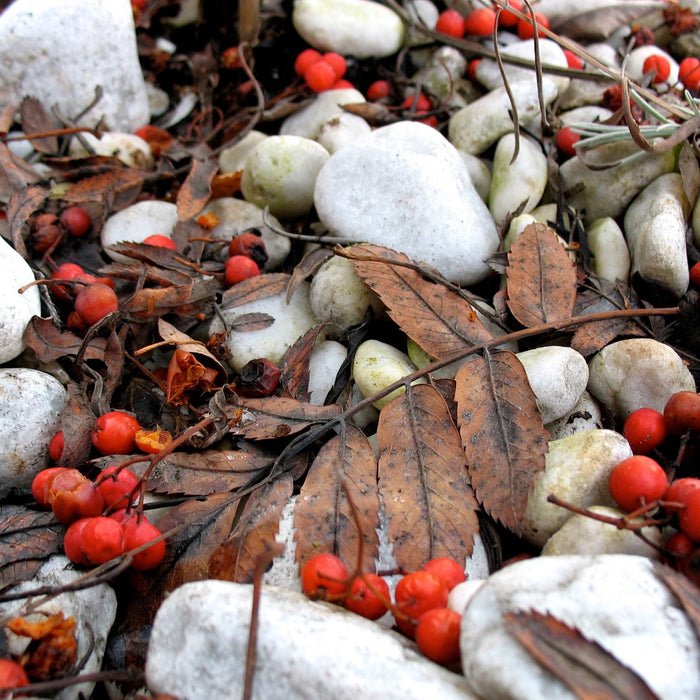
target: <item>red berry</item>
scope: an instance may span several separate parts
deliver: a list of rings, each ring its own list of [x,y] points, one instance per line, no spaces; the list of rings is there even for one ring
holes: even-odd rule
[[[300,52],[297,57],[294,64],[294,69],[297,75],[303,77],[308,68],[315,63],[321,61],[322,57],[320,53],[314,49],[310,48]]]
[[[56,518],[62,523],[67,525],[81,518],[99,516],[104,508],[104,499],[93,483],[76,469],[66,469],[59,472],[52,478],[47,479],[45,490],[45,500],[49,503]]]
[[[167,248],[173,250],[177,250],[177,246],[173,240],[167,236],[159,234],[155,234],[148,237],[142,241],[143,244]]]
[[[668,432],[675,435],[680,435],[688,429],[694,431],[700,430],[700,395],[691,391],[682,391],[674,394],[669,398],[664,408],[663,414]]]
[[[98,451],[103,455],[129,454],[135,451],[135,437],[137,432],[141,427],[136,419],[127,413],[120,411],[111,411],[97,418],[92,431],[92,442]]]
[[[534,26],[530,17],[526,20],[520,19],[517,25],[517,34],[522,39],[529,39],[534,37]],[[543,37],[543,33],[539,28],[542,27],[549,30],[550,24],[546,16],[539,12],[535,12],[534,15],[538,25],[538,36]]]
[[[329,64],[322,60],[308,67],[304,74],[304,79],[309,88],[314,92],[318,93],[323,92],[331,88],[336,81],[337,77],[334,68]]]
[[[58,431],[52,438],[50,441],[48,451],[49,449],[49,455],[52,460],[56,462],[59,461],[63,453],[64,445],[64,436],[62,431]]]
[[[332,601],[340,600],[345,597],[349,576],[346,565],[336,556],[330,553],[321,553],[310,558],[304,565],[302,571],[302,590],[306,596],[313,600],[318,599]]]
[[[678,513],[684,508],[689,494],[700,487],[700,479],[691,477],[682,478],[674,480],[669,486],[663,498],[664,501],[671,503],[678,503],[678,506],[666,505],[665,508],[669,513]]]
[[[63,237],[63,231],[57,226],[52,224],[39,227],[31,234],[31,243],[34,250],[39,253],[46,253],[55,249],[59,244]]]
[[[670,556],[666,558],[671,559],[671,564],[677,564],[679,559],[688,557],[696,548],[696,544],[683,532],[677,532],[670,537],[663,545],[663,553]]]
[[[395,592],[395,600],[398,611],[409,618],[395,615],[397,627],[408,636],[413,638],[418,621],[422,614],[433,608],[443,608],[447,606],[449,591],[444,581],[428,571],[419,570],[408,574],[401,579],[397,585]]]
[[[417,114],[432,109],[433,106],[430,100],[420,92],[416,101],[415,95],[410,95],[404,99],[400,106],[404,109],[412,109],[415,101],[415,109]]]
[[[230,287],[246,279],[256,276],[260,274],[260,268],[254,260],[244,255],[235,255],[228,258],[225,264],[224,271],[224,278],[225,286]]]
[[[653,84],[663,83],[667,80],[670,74],[670,63],[666,57],[656,54],[650,54],[645,60],[643,66],[643,73],[653,72],[654,74],[652,80]]]
[[[447,557],[441,557],[430,560],[421,569],[432,573],[445,582],[449,592],[458,584],[464,582],[467,578],[463,568],[458,562],[451,558]]]
[[[331,86],[330,90],[340,90],[353,89],[356,87],[352,83],[344,79],[339,79]]]
[[[97,487],[104,498],[105,506],[109,508],[126,508],[130,503],[130,499],[134,494],[140,482],[138,478],[132,472],[125,468],[121,468],[117,465],[113,465],[105,468],[101,473],[96,483]]]
[[[563,49],[567,62],[568,67],[574,69],[583,70],[584,64],[580,57],[575,54],[571,51],[567,49]]]
[[[347,62],[343,56],[334,52],[327,52],[322,55],[322,60],[331,66],[335,73],[336,78],[339,80],[344,76],[347,69]]]
[[[659,412],[651,408],[641,408],[632,412],[624,423],[622,434],[627,439],[634,454],[648,454],[662,444],[668,435],[663,415]]]
[[[156,539],[162,535],[161,531],[144,516],[135,515],[125,520],[124,525],[125,544],[124,551],[129,552]],[[166,547],[165,540],[161,540],[133,555],[133,560],[130,567],[140,571],[150,570],[158,566],[164,558]]]
[[[38,504],[45,508],[50,508],[50,504],[47,499],[47,482],[58,473],[66,469],[63,467],[50,467],[39,472],[33,479],[31,488],[33,497]]]
[[[668,478],[662,467],[654,460],[643,455],[635,455],[619,463],[612,471],[609,478],[609,487],[612,498],[622,509],[629,512],[663,497],[668,488]]]
[[[446,608],[435,608],[421,614],[415,633],[415,639],[421,651],[426,657],[439,664],[449,664],[458,661],[460,657],[459,637],[460,633],[461,615],[454,610]]]
[[[679,65],[679,79],[687,89],[697,91],[700,87],[700,60],[695,57],[687,57],[683,59]]]
[[[448,9],[439,14],[435,29],[438,32],[456,38],[462,38],[465,33],[465,22],[463,16],[457,11],[452,9]]]
[[[695,286],[700,286],[700,262],[697,262],[691,267],[689,272],[690,280]]]
[[[689,537],[695,542],[700,542],[700,489],[693,489],[685,496],[685,508],[678,511],[678,520],[681,531]]]
[[[125,548],[125,528],[114,519],[104,516],[90,518],[83,528],[80,539],[80,545],[86,557],[91,564],[98,565],[110,561],[124,552]]]
[[[501,10],[498,21],[500,26],[515,27],[519,21],[517,16],[508,10]],[[517,11],[521,12],[523,9],[523,3],[518,0],[508,0],[508,5]]]
[[[91,226],[91,217],[85,209],[79,206],[71,206],[64,210],[60,215],[59,222],[70,235],[75,237],[79,237],[87,233]]]
[[[389,586],[381,576],[373,573],[365,573],[364,578],[360,577],[355,578],[351,586],[350,591],[345,600],[346,608],[370,620],[376,620],[383,616],[387,609],[385,601],[390,601],[391,596]],[[379,593],[381,598],[369,587],[368,582]]]
[[[476,77],[476,70],[482,59],[477,58],[470,61],[467,68],[467,75],[473,82],[477,82]]]
[[[268,259],[268,256],[265,243],[260,236],[249,232],[247,232],[234,237],[229,245],[228,252],[229,257],[236,255],[243,255],[250,258],[255,261],[259,268],[264,266]]]
[[[239,50],[237,46],[229,46],[221,53],[221,62],[224,67],[229,70],[233,70],[242,67],[242,63]]]
[[[21,665],[15,661],[3,657],[0,661],[0,690],[7,690],[27,686],[30,682],[27,673]]]
[[[367,99],[373,102],[388,98],[391,94],[391,84],[386,80],[378,80],[369,85],[367,92]]]
[[[562,153],[568,157],[576,156],[575,144],[580,140],[580,135],[572,130],[571,127],[565,126],[556,133],[555,140],[556,146]]]
[[[86,286],[79,291],[75,299],[75,309],[83,321],[90,327],[101,320],[109,314],[117,310],[119,306],[117,295],[108,285],[100,283],[94,283]]]
[[[63,545],[65,554],[71,562],[82,565],[87,566],[91,563],[82,548],[81,542],[82,532],[86,524],[92,520],[92,518],[86,517],[75,521],[69,525],[64,535]]]
[[[495,29],[496,19],[496,14],[494,10],[485,7],[472,10],[467,16],[464,21],[465,34],[475,36],[480,36],[484,37],[493,35]]]

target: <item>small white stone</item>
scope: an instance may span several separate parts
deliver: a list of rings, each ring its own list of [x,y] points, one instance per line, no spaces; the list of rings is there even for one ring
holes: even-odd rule
[[[538,143],[524,135],[520,135],[518,155],[514,162],[512,159],[515,147],[515,135],[511,133],[503,136],[498,142],[494,155],[492,176],[488,204],[496,224],[501,225],[508,215],[514,213],[524,202],[524,207],[521,213],[528,213],[538,205],[548,182],[547,159]]]
[[[483,201],[488,203],[488,199],[491,185],[491,171],[488,165],[480,158],[464,151],[458,151],[468,169],[471,180],[477,192]]]
[[[58,429],[59,418],[66,399],[66,391],[61,382],[51,375],[36,369],[22,368],[0,368],[0,432],[3,438],[0,444],[0,497],[5,496],[12,489],[30,489],[32,481],[38,472],[47,467],[49,461],[48,444]]]
[[[601,429],[603,426],[602,416],[599,404],[597,402],[588,391],[584,391],[581,397],[572,410],[560,418],[544,425],[550,434],[550,440],[556,440],[587,430]]]
[[[546,461],[545,471],[537,473],[529,496],[526,512],[522,522],[523,538],[540,548],[572,515],[571,511],[548,502],[547,498],[551,494],[578,507],[585,508],[595,505],[614,505],[608,486],[609,473],[621,461],[633,455],[628,442],[620,433],[603,429],[580,432],[562,439],[550,441]]]
[[[89,133],[83,133],[82,137],[95,155],[107,157],[115,157],[129,167],[147,170],[154,169],[154,157],[150,146],[145,140],[134,134],[113,132],[107,132],[99,139]],[[75,157],[88,155],[90,151],[86,150],[77,138],[71,141],[70,154]]]
[[[678,77],[679,65],[673,57],[668,53],[655,44],[651,44],[634,48],[629,53],[625,66],[626,73],[632,80],[641,81],[644,77],[644,63],[649,56],[655,55],[664,58],[668,61],[670,72],[668,78],[663,82],[669,85],[675,85],[678,81]]]
[[[318,94],[309,104],[287,117],[280,126],[279,134],[298,136],[314,140],[318,138],[320,131],[325,124],[343,114],[348,114],[342,107],[347,104],[361,104],[366,102],[365,97],[357,90],[348,88],[339,90],[329,90]]]
[[[439,99],[453,105],[458,86],[462,84],[462,77],[466,71],[467,61],[463,53],[452,47],[442,46],[432,54],[429,61],[411,79],[412,84],[421,86]],[[463,102],[459,106],[464,106]]]
[[[259,313],[271,316],[274,320],[269,326],[258,330],[239,331],[232,329],[228,331],[225,345],[231,353],[230,365],[236,373],[249,361],[260,358],[266,358],[276,364],[280,363],[286,351],[302,336],[317,323],[309,303],[309,285],[303,282],[296,289],[288,303],[286,299],[286,291],[277,295],[259,299],[236,307],[221,309],[221,315],[227,324],[234,323],[239,316]],[[215,316],[210,325],[210,335],[224,330],[221,320]]]
[[[336,152],[345,146],[353,144],[357,139],[370,133],[372,129],[367,122],[359,116],[345,112],[338,116],[327,121],[323,124],[316,140],[331,154]]]
[[[241,181],[241,190],[244,198],[262,208],[269,207],[270,212],[279,218],[290,219],[306,215],[313,204],[314,188],[319,171],[331,155],[317,142],[302,137],[287,135],[269,137],[258,144],[248,157]]]
[[[374,339],[370,339],[362,343],[357,349],[353,363],[353,378],[365,398],[369,397],[393,383],[417,370],[416,366],[411,361],[407,354],[388,344]],[[380,410],[394,398],[405,392],[405,387],[400,387],[372,404]]]
[[[314,405],[323,405],[328,393],[333,386],[337,373],[347,356],[347,348],[339,342],[328,340],[316,344],[312,352],[309,363],[309,373],[308,390],[310,395],[309,402]]]
[[[31,317],[41,315],[41,302],[38,286],[33,286],[21,293],[17,290],[35,281],[35,275],[26,261],[4,238],[0,238],[0,364],[6,363],[20,355],[25,348],[24,334]]]
[[[447,607],[463,615],[469,602],[485,582],[485,580],[473,579],[468,580],[458,584],[451,590],[449,594]]]
[[[586,232],[589,249],[592,257],[591,262],[592,271],[598,276],[611,282],[619,281],[628,282],[631,261],[626,239],[616,220],[610,217],[603,217],[592,222]]]
[[[261,131],[252,130],[241,140],[235,144],[223,150],[218,157],[220,173],[235,173],[243,170],[247,159],[250,154],[258,144],[269,136]]]
[[[664,283],[680,296],[686,292],[689,284],[689,273],[686,249],[686,232],[690,210],[681,175],[677,173],[668,173],[659,177],[646,187],[628,207],[624,217],[624,230],[632,260],[632,273],[637,272],[646,279]]]
[[[101,233],[101,243],[105,253],[116,262],[130,262],[134,259],[109,250],[109,246],[119,243],[129,242],[140,243],[151,235],[162,235],[171,238],[174,227],[179,221],[176,204],[157,200],[146,200],[129,206],[114,214],[106,220]]]
[[[567,126],[575,124],[582,124],[600,122],[604,121],[609,118],[612,114],[611,110],[598,105],[584,105],[561,113],[557,116],[563,126]]]
[[[548,539],[542,550],[541,555],[557,556],[577,554],[582,555],[609,554],[623,554],[643,556],[653,559],[660,559],[659,551],[643,540],[629,529],[621,528],[581,514],[574,514],[565,524]],[[591,506],[588,510],[592,513],[611,518],[623,518],[626,514],[617,509],[605,506]],[[658,527],[643,527],[640,533],[659,548],[662,544],[661,532]],[[632,524],[639,523],[638,519],[632,521]]]
[[[662,412],[671,395],[679,391],[696,391],[695,383],[692,375],[678,354],[670,346],[650,338],[632,338],[611,343],[593,356],[589,362],[589,380],[588,389],[612,414],[618,421],[623,421],[635,410],[646,407]]]
[[[405,5],[406,10],[413,21],[420,25],[430,29],[435,29],[440,12],[438,8],[429,0],[408,0]],[[405,39],[407,45],[412,46],[417,46],[432,42],[432,38],[410,26]]]
[[[345,55],[353,55],[360,59],[372,57],[381,58],[392,55],[400,49],[404,39],[404,26],[402,20],[390,9],[378,3],[365,0],[296,0],[292,16],[293,24],[299,35],[313,47],[321,51],[332,51]]]
[[[576,405],[586,388],[588,380],[588,368],[585,357],[571,348],[560,346],[544,346],[518,353],[517,356],[524,368],[530,385],[536,397],[543,423],[549,423],[567,414]]]

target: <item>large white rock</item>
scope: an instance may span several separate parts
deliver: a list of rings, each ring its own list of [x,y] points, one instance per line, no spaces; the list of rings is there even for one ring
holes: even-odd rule
[[[381,128],[354,142],[352,148],[341,149],[330,158],[319,174],[314,199],[319,217],[333,235],[379,244],[404,253],[417,262],[426,262],[452,281],[469,285],[482,280],[490,273],[485,260],[496,251],[499,242],[495,224],[488,210],[472,184],[466,166],[456,149],[432,127],[413,122],[400,122]]]
[[[0,77],[0,104],[18,104],[26,96],[36,97],[48,111],[56,106],[65,117],[74,117],[94,101],[96,87],[101,87],[104,93],[98,104],[80,120],[82,124],[93,126],[103,117],[109,130],[131,132],[149,122],[149,109],[147,93],[137,51],[132,8],[129,0],[92,0],[88,6],[80,0],[15,0],[0,16],[0,62],[3,67]]]
[[[266,585],[262,590],[259,612],[257,650],[252,697],[259,700],[315,700],[322,698],[353,700],[359,697],[399,700],[439,697],[445,700],[477,700],[464,678],[425,659],[408,639],[336,606],[307,600],[302,594]],[[242,696],[253,586],[215,580],[184,584],[167,597],[156,614],[147,654],[146,679],[149,690],[194,700]]]
[[[615,506],[609,492],[608,481],[610,473],[619,462],[633,455],[628,442],[621,434],[607,429],[597,429],[577,433],[565,438],[549,441],[545,470],[537,475],[528,498],[528,503],[522,523],[523,537],[534,545],[542,547],[548,539],[572,517],[573,513],[567,509],[546,501],[550,494],[581,508],[587,508],[594,505]]]
[[[62,612],[65,617],[74,617],[76,622],[75,634],[77,643],[76,660],[86,661],[80,669],[80,675],[100,672],[108,635],[116,617],[117,604],[115,592],[109,584],[101,583],[79,590],[62,593],[41,603],[36,611],[27,617],[31,621],[38,622],[46,619],[46,615],[51,615]],[[31,580],[23,582],[7,592],[25,594],[44,586],[57,590],[74,583],[85,574],[76,569],[65,556],[50,556]],[[53,696],[57,700],[77,700],[84,697],[90,697],[95,684],[91,681],[69,686]],[[23,608],[30,602],[37,602],[37,596],[30,598],[23,598],[0,605],[0,618],[9,619],[23,614]],[[7,631],[8,653],[19,655],[24,652],[30,641],[28,637],[20,637]]]
[[[60,381],[51,375],[35,369],[23,368],[0,368],[0,433],[2,437],[0,444],[0,497],[7,495],[10,489],[16,488],[29,490],[34,476],[48,465],[49,458],[48,447],[49,442],[58,429],[59,416],[65,404],[66,392]]]
[[[535,558],[506,567],[489,578],[472,598],[463,617],[460,637],[463,671],[474,690],[483,697],[516,700],[543,698],[550,700],[572,700],[576,697],[564,684],[543,668],[506,629],[503,617],[505,613],[534,611],[549,614],[580,631],[585,638],[598,644],[641,677],[661,700],[700,697],[700,675],[687,669],[696,669],[700,661],[700,648],[694,628],[677,599],[655,573],[653,563],[645,557],[625,555],[601,555],[593,557],[573,556]]]
[[[0,364],[6,363],[20,355],[25,348],[24,335],[27,325],[32,317],[41,313],[41,305],[39,289],[36,285],[21,293],[17,290],[35,280],[35,276],[27,262],[0,236]]]
[[[632,338],[611,343],[593,356],[589,362],[589,390],[618,420],[623,421],[636,409],[646,407],[662,412],[666,403],[672,394],[683,390],[696,391],[695,383],[691,373],[679,355],[669,346],[652,338]]]
[[[301,37],[313,47],[322,51],[332,51],[345,55],[353,55],[360,59],[372,57],[382,58],[396,53],[402,45],[404,37],[404,26],[402,20],[391,10],[382,4],[366,0],[297,0],[294,7],[292,18],[295,28]]]

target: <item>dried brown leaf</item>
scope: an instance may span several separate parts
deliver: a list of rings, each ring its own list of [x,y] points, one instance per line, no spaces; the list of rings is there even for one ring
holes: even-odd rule
[[[0,201],[5,202],[10,202],[13,196],[18,192],[24,191],[29,186],[39,182],[43,179],[31,166],[18,156],[11,152],[5,143],[0,143]]]
[[[477,503],[469,482],[466,462],[457,429],[452,421],[447,405],[437,390],[428,385],[409,386],[406,393],[394,399],[381,410],[377,432],[379,456],[379,488],[389,526],[389,537],[399,566],[409,570],[418,569],[431,559],[445,556],[464,563],[473,551],[473,535],[478,533]]]
[[[195,280],[192,284],[155,289],[142,289],[138,291],[120,305],[121,310],[136,318],[153,318],[170,313],[181,315],[195,315],[202,306],[212,303],[220,286],[214,279]]]
[[[314,274],[333,254],[328,248],[320,247],[308,252],[295,267],[293,271],[291,279],[287,288],[287,302],[290,301],[294,292],[303,281]]]
[[[69,331],[60,331],[54,324],[52,318],[42,318],[35,316],[30,321],[25,331],[24,341],[31,348],[41,362],[50,362],[63,357],[76,356],[83,344],[83,339]],[[85,359],[93,359],[104,360],[106,345],[106,339],[97,337],[90,340],[84,355]]]
[[[299,494],[295,507],[294,517],[296,549],[296,558],[301,567],[312,556],[320,551],[333,553],[351,566],[359,563],[363,571],[375,571],[374,560],[378,553],[379,501],[377,486],[377,462],[373,449],[364,434],[357,427],[347,426],[342,434],[331,439],[322,448],[313,462]],[[359,521],[359,531],[348,500],[348,494],[356,509]],[[362,541],[363,559],[358,562],[359,551]]]
[[[23,187],[13,192],[8,205],[6,214],[10,227],[11,242],[19,254],[26,258],[27,252],[24,240],[22,235],[26,228],[31,215],[42,205],[49,195],[49,190],[37,184],[29,187]]]
[[[62,550],[62,537],[64,529],[58,523],[51,512],[31,510],[25,507],[16,505],[0,506],[0,590],[29,579],[48,557]]]
[[[74,382],[69,382],[66,387],[67,391],[67,398],[61,413],[59,427],[63,431],[64,439],[64,448],[56,466],[72,467],[77,464],[83,464],[88,460],[92,449],[91,433],[96,417],[93,411],[84,386]]]
[[[309,364],[315,343],[323,327],[318,324],[310,329],[287,350],[280,364],[280,385],[283,391],[283,395],[303,401],[308,401],[310,395],[308,391],[309,371]]]
[[[20,105],[20,114],[22,129],[26,135],[30,136],[54,130],[56,127],[54,120],[37,99],[29,97],[25,97]],[[38,151],[44,154],[53,155],[57,153],[58,149],[58,139],[54,136],[50,136],[31,139],[32,146]]]
[[[179,252],[168,248],[140,243],[132,243],[127,242],[110,245],[110,250],[129,257],[138,262],[145,263],[167,270],[178,272],[186,276],[181,283],[189,283],[194,275],[190,261]],[[142,265],[138,265],[136,269],[141,270]]]
[[[242,281],[226,290],[222,297],[221,308],[225,309],[232,308],[254,301],[284,293],[291,279],[290,275],[283,273],[265,273]]]
[[[386,306],[389,315],[409,337],[428,353],[439,360],[491,339],[492,335],[478,318],[471,304],[454,291],[445,286],[428,280],[415,270],[391,262],[411,263],[407,256],[380,246],[363,244],[345,250],[357,273],[369,287],[375,291]]]
[[[515,318],[525,327],[531,327],[572,318],[576,297],[577,281],[576,269],[555,232],[543,224],[535,223],[527,226],[513,244],[508,255],[507,280],[508,307]]]
[[[550,615],[529,611],[504,614],[505,627],[536,660],[570,689],[580,700],[657,700],[657,696],[635,672],[623,664],[597,643],[587,639],[576,629]]]
[[[285,475],[253,492],[247,501],[231,536],[214,553],[210,561],[209,573],[212,578],[247,583],[251,583],[254,579],[258,560],[264,556],[270,545],[274,543],[279,530],[279,523],[283,508],[289,500],[293,491],[293,480],[291,475]]]
[[[545,454],[548,448],[549,433],[543,427],[538,407],[523,366],[513,353],[506,351],[485,352],[485,357],[473,359],[461,367],[456,376],[455,396],[458,408],[458,424],[472,485],[480,503],[491,516],[516,534],[520,534],[522,518],[526,509],[529,491],[534,479],[545,466]]]
[[[694,628],[696,635],[700,640],[700,588],[685,575],[676,571],[665,565],[659,563],[655,563],[655,572],[679,600],[685,612]]]
[[[184,221],[198,215],[205,206],[211,195],[211,183],[218,169],[218,162],[216,158],[209,158],[203,159],[193,158],[190,170],[178,193],[177,200],[177,210],[180,221]]]
[[[269,314],[261,312],[257,312],[239,315],[228,321],[228,329],[232,331],[241,332],[250,332],[263,329],[269,327],[275,322],[275,318]]]
[[[254,440],[271,439],[290,436],[316,423],[323,423],[337,416],[342,410],[339,405],[316,406],[290,398],[272,396],[263,398],[250,398],[238,397],[234,403],[226,406],[225,410],[228,420],[230,434]]]
[[[583,5],[581,12],[567,12],[561,19],[552,21],[551,30],[572,39],[594,41],[604,41],[623,26],[631,25],[637,19],[666,6],[664,2],[657,0],[626,0],[622,2],[610,2],[606,4],[599,4],[592,10]]]
[[[64,201],[72,203],[80,203],[92,201],[99,202],[105,201],[111,210],[118,210],[135,202],[142,189],[147,174],[131,168],[116,167],[110,171],[82,179],[72,184],[62,197]]]

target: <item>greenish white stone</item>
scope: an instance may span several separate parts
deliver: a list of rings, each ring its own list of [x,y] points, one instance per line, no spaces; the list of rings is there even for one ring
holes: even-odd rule
[[[154,168],[154,158],[150,145],[145,140],[134,134],[129,133],[107,132],[98,138],[88,132],[80,135],[91,151],[84,148],[81,142],[76,139],[72,140],[70,150],[71,156],[87,156],[91,152],[99,156],[114,157],[129,167],[145,170],[150,170]]]
[[[484,202],[488,202],[488,200],[491,184],[491,172],[488,165],[480,158],[464,151],[458,151],[467,167],[472,182],[478,194]]]
[[[261,131],[252,130],[241,140],[237,143],[223,150],[219,156],[219,169],[221,173],[235,173],[244,169],[247,158],[257,145],[269,136]]]
[[[308,213],[313,203],[314,189],[317,175],[330,156],[329,152],[314,140],[296,136],[286,135],[284,136],[272,136],[258,144],[248,157],[241,180],[241,190],[244,198],[262,208],[268,207],[271,213],[281,219],[291,219],[303,216]]]
[[[603,217],[592,222],[586,232],[588,244],[591,255],[591,268],[596,275],[611,282],[618,280],[624,282],[628,281],[631,263],[629,250],[623,233],[616,221],[610,217]]]
[[[321,130],[326,123],[346,113],[342,106],[348,104],[362,104],[366,102],[364,95],[357,90],[348,88],[339,90],[330,90],[320,93],[308,104],[286,118],[282,123],[279,130],[279,136],[292,135],[314,140],[318,137]]]

